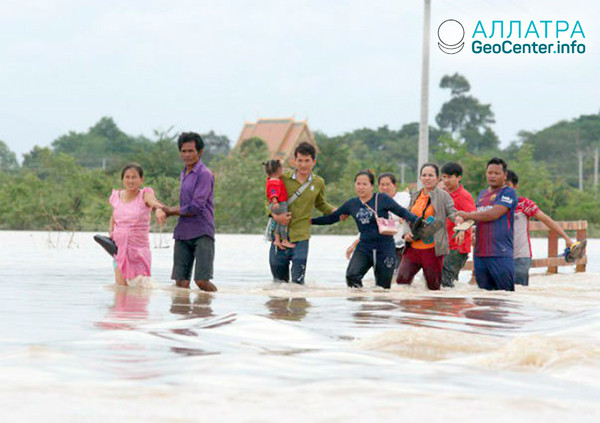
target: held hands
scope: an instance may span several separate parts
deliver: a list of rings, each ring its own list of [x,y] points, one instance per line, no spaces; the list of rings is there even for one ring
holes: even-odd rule
[[[463,224],[462,223],[466,220],[458,214],[455,218],[455,222],[453,222],[457,225]]]

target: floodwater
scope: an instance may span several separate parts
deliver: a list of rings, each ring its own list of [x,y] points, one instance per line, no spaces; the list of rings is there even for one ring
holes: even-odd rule
[[[258,235],[218,235],[214,278],[220,292],[210,294],[173,288],[169,279],[172,253],[169,235],[152,234],[154,288],[117,288],[113,283],[111,259],[92,240],[92,234],[80,233],[0,232],[0,405],[2,422],[155,422],[236,421],[250,422],[441,421],[600,422],[600,240],[590,240],[588,274],[574,274],[571,268],[561,268],[561,275],[531,277],[530,287],[518,287],[515,293],[482,291],[468,283],[470,272],[464,272],[457,288],[429,293],[420,277],[412,286],[395,286],[389,293],[374,288],[371,272],[366,277],[366,289],[355,291],[344,287],[345,249],[352,236],[318,236],[311,239],[306,287],[271,283],[267,260],[268,247]],[[534,240],[534,256],[545,255],[545,240]]]

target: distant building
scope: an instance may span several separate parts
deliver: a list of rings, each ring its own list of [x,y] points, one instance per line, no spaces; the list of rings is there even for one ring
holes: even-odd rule
[[[292,118],[274,118],[270,119],[259,119],[254,123],[246,122],[243,128],[234,149],[240,147],[244,141],[253,138],[260,138],[265,142],[269,150],[271,159],[279,159],[285,164],[293,166],[294,162],[293,152],[298,143],[305,141],[317,146],[312,133],[309,128],[306,120],[296,121]]]

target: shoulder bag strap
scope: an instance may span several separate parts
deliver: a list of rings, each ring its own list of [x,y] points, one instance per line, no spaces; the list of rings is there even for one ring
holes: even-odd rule
[[[300,186],[298,190],[289,198],[287,202],[288,206],[296,200],[306,189],[311,183],[313,178],[309,178],[302,186]]]

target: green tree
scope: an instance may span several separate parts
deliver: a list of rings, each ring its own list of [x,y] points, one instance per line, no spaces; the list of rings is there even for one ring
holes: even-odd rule
[[[202,159],[205,164],[210,165],[213,161],[217,159],[221,159],[225,158],[228,154],[231,148],[231,143],[228,137],[224,135],[217,135],[212,129],[209,133],[201,134],[205,144]]]
[[[490,125],[496,122],[490,104],[481,104],[477,98],[466,94],[470,91],[470,85],[464,76],[457,73],[453,75],[447,75],[443,77],[440,84],[440,88],[451,89],[451,99],[444,104],[436,117],[436,121],[440,128],[448,131],[454,136],[458,136],[466,145],[469,152],[476,153],[498,149],[499,140]]]
[[[0,139],[0,171],[13,171],[19,168],[15,153],[11,151],[7,145]]]
[[[570,121],[562,121],[536,132],[527,132],[523,131],[519,133],[519,144],[532,146],[534,160],[545,162],[551,173],[562,177],[572,186],[578,186],[578,162],[577,153],[580,151],[584,153],[584,177],[590,181],[593,177],[593,153],[596,148],[600,148],[600,114],[595,115],[583,115]]]
[[[260,231],[266,223],[265,181],[266,177],[261,163],[268,159],[269,153],[266,144],[259,138],[252,138],[245,142],[224,160],[219,162],[214,169],[215,175],[215,191],[214,198],[215,220],[218,232],[231,232],[250,233]]]

